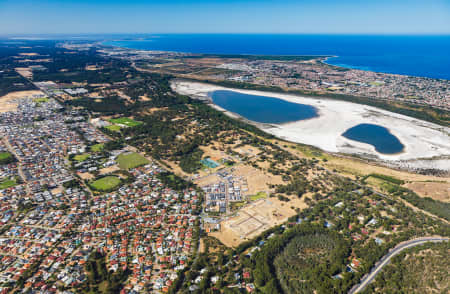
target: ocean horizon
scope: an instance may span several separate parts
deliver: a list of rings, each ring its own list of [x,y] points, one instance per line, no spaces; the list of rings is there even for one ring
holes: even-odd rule
[[[327,64],[355,69],[386,73],[450,80],[450,35],[444,35],[346,35],[318,35],[268,34],[159,34],[161,35],[122,36],[104,41],[103,44],[108,45],[141,50],[152,50],[193,53],[210,54],[274,55],[319,55],[334,56],[326,59]]]

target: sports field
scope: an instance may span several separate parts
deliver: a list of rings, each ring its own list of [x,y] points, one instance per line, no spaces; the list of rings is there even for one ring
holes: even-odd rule
[[[33,103],[34,102],[38,104],[44,103],[49,101],[49,98],[45,97],[41,97],[43,98],[37,98],[33,99]]]
[[[0,164],[4,164],[9,163],[13,161],[13,157],[11,153],[7,152],[0,152]]]
[[[15,186],[16,184],[17,186],[17,183],[15,179],[0,179],[0,190]]]
[[[137,153],[132,152],[132,153],[121,154],[117,157],[117,161],[121,169],[129,169],[137,167],[143,165],[148,164],[149,162],[146,158],[141,155]]]
[[[124,125],[130,127],[134,127],[142,124],[142,122],[133,120],[133,119],[127,117],[123,117],[121,118],[111,119],[109,120],[111,123]]]
[[[121,126],[117,125],[108,125],[110,126],[106,126],[105,128],[111,131],[113,131],[117,132],[121,130]]]
[[[108,191],[117,187],[120,183],[121,182],[119,178],[115,176],[108,176],[101,178],[89,184],[94,189],[98,191]]]
[[[104,147],[104,144],[96,144],[91,146],[91,150],[94,152],[99,152],[103,151]]]
[[[74,160],[75,160],[79,162],[81,162],[87,160],[90,156],[90,154],[84,153],[86,154],[81,154],[74,156]]]

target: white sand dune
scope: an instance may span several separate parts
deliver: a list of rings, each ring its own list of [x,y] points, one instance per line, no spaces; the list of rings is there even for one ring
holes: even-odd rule
[[[179,93],[197,98],[206,98],[208,93],[217,90],[231,90],[242,93],[256,95],[275,97],[291,102],[311,105],[318,109],[319,117],[283,124],[255,124],[269,133],[286,140],[315,146],[326,151],[353,154],[388,162],[399,163],[410,168],[434,168],[446,170],[450,170],[450,128],[423,121],[377,108],[354,103],[330,99],[296,96],[287,94],[235,89],[231,89],[203,83],[182,81],[176,81],[172,83],[172,88]],[[386,128],[401,141],[405,147],[402,153],[389,155],[377,152],[372,145],[350,140],[342,136],[346,130],[361,123],[377,124]],[[237,115],[224,111],[229,115],[236,117]]]

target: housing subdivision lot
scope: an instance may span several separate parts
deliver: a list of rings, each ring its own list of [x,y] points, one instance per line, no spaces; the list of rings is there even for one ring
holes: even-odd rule
[[[74,293],[90,292],[85,287],[98,293],[111,286],[111,281],[104,276],[93,281],[88,278],[94,273],[86,264],[101,265],[101,271],[115,278],[122,269],[127,269],[120,287],[125,292],[146,293],[167,292],[168,287],[177,277],[177,272],[184,269],[191,258],[197,243],[196,234],[201,202],[195,189],[182,189],[174,190],[160,180],[159,175],[167,171],[139,154],[125,150],[134,150],[129,146],[119,149],[102,148],[110,140],[86,120],[81,111],[73,109],[65,109],[51,97],[38,103],[32,99],[19,99],[16,111],[0,113],[0,152],[5,158],[12,154],[17,160],[0,165],[0,293],[40,289],[55,293],[62,287]],[[119,165],[128,172],[119,171]],[[95,187],[95,193],[86,187]]]
[[[217,238],[227,246],[234,247],[245,241],[251,239],[266,230],[272,227],[280,224],[286,221],[291,216],[296,214],[295,208],[303,209],[307,207],[303,200],[294,198],[289,202],[284,202],[273,197],[266,199],[262,199],[255,201],[240,209],[235,216],[232,216],[223,220],[220,224],[220,230],[209,234]]]

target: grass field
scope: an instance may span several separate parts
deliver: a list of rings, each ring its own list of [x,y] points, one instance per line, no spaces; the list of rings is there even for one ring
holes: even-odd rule
[[[324,159],[328,159],[328,155],[320,150],[319,149],[308,146],[300,145],[294,145],[290,147],[293,149],[297,149],[306,157],[311,158]]]
[[[253,195],[250,196],[250,200],[253,201],[260,200],[258,199],[263,199],[267,197],[267,194],[264,192],[258,192],[257,194]]]
[[[0,181],[0,190],[2,190],[17,185],[17,183],[15,179],[3,179],[1,180]]]
[[[125,154],[121,154],[117,157],[117,161],[121,169],[128,169],[136,167],[147,164],[149,162],[146,158],[141,155],[137,153],[129,153]]]
[[[4,164],[9,163],[13,161],[13,155],[11,153],[7,152],[0,152],[0,164]]]
[[[398,185],[403,185],[404,183],[404,181],[391,176],[380,174],[372,173],[368,175],[367,174],[366,178],[370,178],[371,177],[375,178],[392,183]]]
[[[0,152],[0,160],[5,160],[10,158],[13,156],[8,152]]]
[[[105,128],[111,131],[113,131],[117,132],[121,130],[121,126],[117,125],[108,125],[110,126],[106,126]]]
[[[108,176],[101,178],[89,184],[94,189],[98,191],[108,191],[113,189],[119,185],[121,181],[120,180],[118,177],[114,176]]]
[[[96,144],[92,146],[91,145],[91,150],[94,152],[99,152],[103,151],[104,147],[104,144]]]
[[[370,176],[364,181],[368,184],[375,187],[381,192],[385,193],[389,193],[389,191],[393,191],[396,187],[396,185],[391,183],[391,182],[375,177]]]
[[[81,154],[74,156],[74,160],[79,161],[77,162],[81,162],[87,160],[90,156],[90,154],[84,153],[85,154]]]
[[[142,122],[133,120],[133,119],[125,117],[120,118],[112,119],[109,120],[111,123],[124,125],[130,127],[134,127],[142,124]]]
[[[44,103],[49,101],[49,98],[45,97],[41,98],[37,98],[33,99],[33,102],[38,103],[36,104]]]
[[[230,209],[233,211],[242,207],[247,203],[244,201],[239,201],[237,202],[230,202]]]

